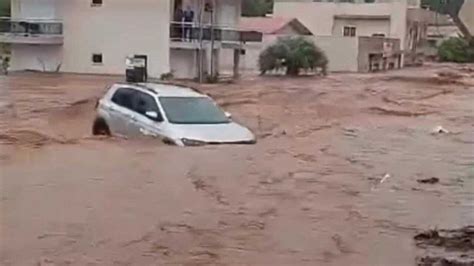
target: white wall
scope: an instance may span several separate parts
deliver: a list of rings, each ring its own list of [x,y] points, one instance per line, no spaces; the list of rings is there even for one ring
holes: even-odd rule
[[[216,0],[217,6],[217,24],[228,27],[232,27],[235,28],[239,23],[241,15],[241,0]]]
[[[57,0],[12,0],[11,5],[12,17],[17,18],[30,18],[53,19],[57,17],[56,4]]]
[[[332,36],[343,36],[343,32],[344,26],[356,26],[356,36],[371,36],[374,34],[385,34],[386,37],[390,35],[390,19],[370,20],[364,20],[356,19],[358,20],[350,19],[335,19],[333,29]]]
[[[358,38],[343,37],[321,36],[315,36],[314,39],[315,44],[325,52],[329,62],[328,71],[339,71],[358,72]]]
[[[196,55],[196,51],[191,49],[172,49],[170,53],[170,65],[171,71],[175,78],[191,78],[196,77],[198,72],[197,67],[198,64]]]
[[[474,1],[472,0],[466,0],[460,12],[459,16],[470,32],[472,36],[473,34],[474,36]]]
[[[163,73],[169,72],[169,31],[170,11],[169,1],[143,0],[121,0],[105,1],[102,7],[91,7],[90,1],[78,0],[61,1],[59,5],[64,23],[64,53],[63,70],[67,72],[117,74],[125,74],[125,58],[130,55],[139,54],[148,55],[148,69],[150,77],[158,77]],[[103,65],[93,65],[92,60],[92,53],[103,53]]]
[[[28,70],[51,71],[55,71],[59,65],[62,61],[62,46],[46,45],[25,45],[19,44],[11,46],[12,57],[11,68],[12,71],[21,70]]]

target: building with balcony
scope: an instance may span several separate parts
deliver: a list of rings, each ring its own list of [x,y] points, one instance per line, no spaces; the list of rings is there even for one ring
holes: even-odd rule
[[[317,43],[328,48],[326,52],[330,61],[330,70],[337,71],[363,71],[389,68],[394,65],[401,67],[407,64],[414,63],[423,58],[422,49],[428,26],[427,16],[431,15],[420,8],[420,0],[324,0],[276,0],[274,12],[276,16],[292,18],[296,17],[314,33]],[[360,59],[351,63],[347,62],[342,54],[350,51]],[[379,43],[382,38],[385,45],[370,46],[366,39],[372,39],[374,43]],[[391,52],[384,51],[383,47],[399,47],[395,50],[390,48]],[[362,52],[370,48],[370,53],[366,55]],[[394,58],[386,58],[387,54]],[[378,46],[380,50],[373,50]],[[365,55],[369,58],[360,58]],[[371,62],[366,64],[362,62]]]
[[[11,70],[30,70],[96,74],[125,74],[126,58],[137,55],[146,58],[149,76],[157,78],[163,74],[172,72],[178,78],[196,78],[200,72],[205,75],[219,72],[219,54],[222,49],[236,49],[244,44],[245,38],[256,39],[234,29],[240,17],[240,0],[66,0],[11,0],[11,18],[0,19],[0,42],[9,43],[11,48]],[[192,18],[185,20],[182,16],[175,22],[176,14],[188,10],[192,12]]]

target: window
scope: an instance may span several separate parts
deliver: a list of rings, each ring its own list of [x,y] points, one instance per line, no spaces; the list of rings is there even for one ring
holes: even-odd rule
[[[135,96],[135,92],[133,89],[125,88],[119,88],[114,94],[111,101],[118,105],[124,107],[128,109],[133,110],[133,100]]]
[[[160,97],[160,101],[164,111],[166,114],[169,122],[175,124],[224,124],[230,122],[225,114],[210,98],[204,97]]]
[[[151,111],[158,113],[156,114],[160,114],[155,98],[148,94],[138,91],[137,90],[134,101],[134,106],[133,110],[138,113],[142,115],[143,115],[147,114],[145,113]]]
[[[92,0],[92,2],[91,6],[95,7],[100,6],[102,6],[103,2],[102,0]]]
[[[356,27],[352,26],[344,26],[343,32],[343,36],[349,37],[353,37],[356,36]]]
[[[102,64],[103,62],[103,55],[101,54],[93,54],[92,57],[92,62],[95,64]]]

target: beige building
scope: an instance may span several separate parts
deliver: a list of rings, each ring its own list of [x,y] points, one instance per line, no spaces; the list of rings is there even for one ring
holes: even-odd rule
[[[172,72],[177,78],[194,78],[198,75],[199,66],[203,66],[203,74],[209,74],[212,68],[216,74],[219,70],[219,55],[222,49],[238,50],[242,45],[242,41],[247,35],[235,29],[240,19],[240,0],[66,0],[12,0],[12,14],[10,19],[0,20],[0,42],[11,44],[12,55],[11,70],[24,70],[55,71],[77,73],[110,74],[125,74],[125,58],[137,55],[144,56],[147,60],[149,76],[159,78],[162,74]],[[176,22],[176,14],[188,9],[192,11],[191,20],[185,21],[182,15]],[[211,22],[213,23],[213,34],[210,34]],[[209,51],[214,47],[214,55]],[[258,36],[249,37],[258,40]],[[209,63],[212,57],[215,63]],[[202,31],[197,25],[202,25]]]
[[[416,61],[428,27],[423,11],[419,7],[419,0],[355,0],[349,3],[345,1],[340,1],[287,0],[276,0],[274,12],[276,16],[289,17],[297,17],[303,24],[309,28],[316,37],[316,44],[323,48],[327,47],[326,52],[330,61],[330,71],[364,71],[368,69],[387,69],[393,67],[401,67],[408,63]],[[341,55],[346,53],[357,54],[358,61],[347,62],[347,57]],[[386,43],[381,45],[362,47],[369,44],[368,38],[377,43]],[[360,60],[365,61],[377,62],[368,64],[376,68],[368,68]],[[369,59],[359,57],[363,56],[365,50],[370,50]],[[376,47],[382,48],[377,51],[372,49]]]

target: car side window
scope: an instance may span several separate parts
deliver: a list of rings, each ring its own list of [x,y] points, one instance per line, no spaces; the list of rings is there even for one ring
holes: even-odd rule
[[[127,88],[119,88],[114,94],[111,101],[118,105],[124,107],[128,109],[133,110],[133,103],[136,92],[134,90]]]
[[[135,99],[134,107],[134,111],[142,115],[146,115],[146,112],[156,112],[158,116],[158,119],[161,119],[161,115],[158,107],[155,98],[148,94],[138,91],[137,92]]]

